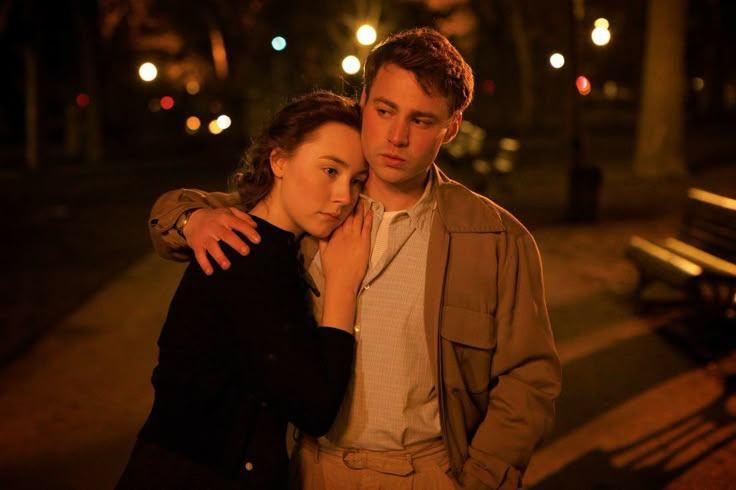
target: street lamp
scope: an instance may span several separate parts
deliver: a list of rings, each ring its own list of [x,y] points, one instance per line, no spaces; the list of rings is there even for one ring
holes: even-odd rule
[[[366,23],[358,28],[356,34],[359,44],[367,46],[372,45],[376,40],[377,36],[376,29]]]
[[[562,54],[558,53],[555,53],[550,56],[549,61],[551,66],[556,69],[559,69],[563,67],[565,63],[565,58]]]
[[[362,64],[356,56],[350,55],[343,59],[342,64],[342,68],[345,73],[352,75],[358,73]]]
[[[153,63],[149,62],[144,62],[146,63],[141,64],[138,72],[140,77],[143,81],[148,82],[153,81],[157,76],[157,68]]]
[[[287,44],[286,39],[281,36],[277,36],[272,39],[271,44],[273,49],[277,51],[281,51],[285,49]]]

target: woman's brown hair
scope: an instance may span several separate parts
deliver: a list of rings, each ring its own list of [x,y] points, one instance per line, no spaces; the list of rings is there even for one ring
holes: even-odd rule
[[[356,100],[327,91],[316,91],[294,99],[277,113],[270,123],[253,142],[241,159],[240,165],[231,178],[231,183],[238,191],[245,209],[249,210],[270,193],[274,183],[274,176],[270,163],[270,156],[274,148],[288,156],[316,130],[324,124],[331,122],[341,123],[360,131],[361,127],[361,119],[360,108]]]

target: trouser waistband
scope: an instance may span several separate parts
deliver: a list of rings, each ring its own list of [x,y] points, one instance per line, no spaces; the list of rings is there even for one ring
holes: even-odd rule
[[[314,455],[317,460],[322,456],[326,456],[341,459],[344,465],[352,469],[370,469],[384,473],[401,476],[405,476],[415,472],[415,465],[431,462],[444,456],[446,451],[443,443],[440,439],[411,446],[405,450],[397,451],[375,451],[363,449],[347,448],[320,445],[318,441],[310,436],[303,436],[301,440],[302,449]]]

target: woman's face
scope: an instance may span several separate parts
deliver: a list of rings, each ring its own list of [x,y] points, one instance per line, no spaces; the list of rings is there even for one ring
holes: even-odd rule
[[[290,155],[282,155],[277,151],[272,152],[271,163],[276,179],[270,205],[279,216],[279,226],[298,235],[304,232],[320,238],[327,237],[348,215],[354,208],[367,176],[368,168],[362,152],[359,131],[342,123],[330,122],[319,127]]]

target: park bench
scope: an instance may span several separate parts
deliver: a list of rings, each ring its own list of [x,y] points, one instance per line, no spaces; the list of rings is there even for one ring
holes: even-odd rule
[[[690,188],[688,192],[677,236],[668,238],[660,245],[639,236],[633,236],[626,250],[626,255],[636,266],[639,272],[639,281],[635,290],[636,297],[642,307],[648,303],[643,298],[643,291],[651,284],[658,281],[665,283],[685,293],[685,298],[697,306],[700,312],[721,317],[735,318],[736,314],[736,200],[697,188]]]

